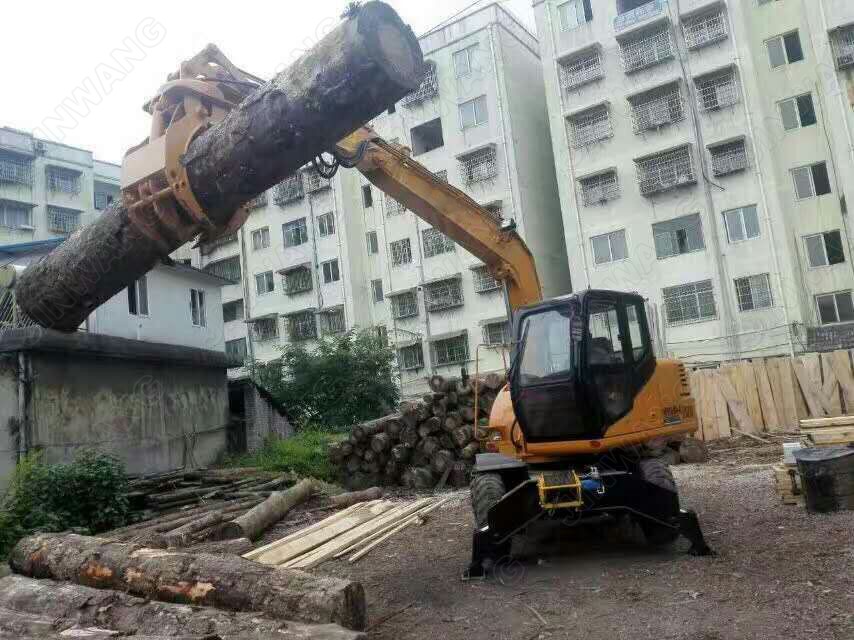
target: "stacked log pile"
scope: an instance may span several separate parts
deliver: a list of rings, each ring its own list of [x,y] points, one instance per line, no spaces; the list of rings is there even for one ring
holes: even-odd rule
[[[480,438],[497,394],[507,382],[503,374],[491,373],[476,379],[471,378],[465,381],[434,375],[429,380],[431,391],[420,400],[403,402],[397,413],[351,427],[348,439],[331,445],[329,451],[330,461],[337,467],[342,484],[354,488],[376,485],[403,486],[417,490],[427,490],[447,485],[458,487],[467,485],[476,454],[480,451]]]

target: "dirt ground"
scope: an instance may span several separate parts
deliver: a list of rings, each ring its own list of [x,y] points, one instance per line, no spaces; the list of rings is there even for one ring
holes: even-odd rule
[[[687,556],[687,542],[680,540],[673,548],[659,552],[633,545],[605,543],[595,531],[582,537],[553,522],[514,544],[515,561],[487,581],[462,583],[459,574],[469,560],[472,522],[467,492],[460,492],[422,527],[410,527],[353,565],[341,560],[324,564],[314,571],[362,581],[369,601],[369,639],[384,640],[412,638],[532,640],[536,639],[637,640],[854,639],[854,512],[820,515],[807,514],[802,507],[780,505],[773,491],[771,464],[780,460],[780,446],[753,446],[717,449],[709,463],[674,467],[684,506],[697,510],[709,544],[719,553],[714,559]]]

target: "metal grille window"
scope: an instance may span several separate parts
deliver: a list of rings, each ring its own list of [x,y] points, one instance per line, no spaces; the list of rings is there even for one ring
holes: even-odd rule
[[[424,367],[423,352],[423,348],[421,343],[417,343],[400,349],[400,365],[403,370],[416,370]]]
[[[331,181],[323,177],[315,170],[310,170],[305,172],[305,191],[310,194],[318,192],[327,189],[331,187]]]
[[[687,184],[692,184],[696,182],[691,155],[690,146],[680,148],[635,161],[641,194],[646,196],[665,191]]]
[[[207,255],[214,252],[218,248],[237,241],[237,232],[234,233],[226,234],[210,241],[200,243],[199,247],[201,255]]]
[[[11,153],[0,151],[0,183],[11,183],[28,185],[32,185],[32,162],[30,158]]]
[[[374,303],[382,302],[384,298],[383,284],[381,279],[376,279],[371,281],[371,285],[372,297]]]
[[[448,174],[447,170],[441,170],[434,172],[435,179],[436,178],[442,182],[447,183],[448,181]]]
[[[817,121],[815,108],[811,94],[807,93],[802,95],[784,100],[779,103],[781,115],[781,119],[784,129],[788,131],[804,127],[815,125]]]
[[[594,260],[595,264],[603,264],[626,259],[628,256],[625,233],[625,230],[619,230],[610,233],[596,236],[591,238]]]
[[[462,363],[468,360],[468,338],[466,334],[433,342],[432,346],[435,365],[440,366]]]
[[[455,251],[455,243],[439,230],[431,228],[422,231],[422,238],[425,258],[427,258],[446,253]]]
[[[255,197],[248,201],[244,206],[251,210],[261,208],[267,205],[268,201],[267,196],[267,192],[263,191]]]
[[[253,250],[258,250],[270,247],[270,240],[269,227],[264,227],[252,231],[251,234],[252,246]]]
[[[241,264],[239,256],[233,256],[228,258],[207,264],[203,270],[207,273],[230,281],[234,283],[239,282],[241,277]]]
[[[282,225],[284,247],[292,247],[300,245],[308,241],[307,225],[306,218],[302,218]]]
[[[244,306],[242,298],[229,302],[222,304],[223,316],[223,322],[230,322],[244,319]]]
[[[498,174],[496,150],[494,146],[489,146],[466,155],[459,157],[460,168],[463,179],[466,185],[470,185],[477,182],[494,178]]]
[[[237,339],[231,340],[225,342],[225,353],[230,362],[237,363],[243,363],[247,357],[247,347],[245,338],[241,338]]]
[[[722,176],[747,169],[749,165],[749,161],[746,147],[746,143],[744,139],[708,148],[710,156],[714,176]]]
[[[737,104],[740,100],[741,95],[739,85],[734,68],[730,68],[721,72],[706,75],[695,79],[698,106],[701,111],[714,111]]]
[[[760,274],[751,276],[735,279],[735,285],[738,303],[740,311],[747,311],[773,307],[773,298],[770,285],[770,279],[769,274]]]
[[[71,233],[80,227],[80,222],[81,212],[75,210],[49,205],[47,208],[47,215],[48,227],[50,231],[58,233],[67,234]]]
[[[261,273],[255,275],[256,291],[259,296],[273,292],[275,288],[275,283],[272,270]]]
[[[683,21],[683,29],[686,45],[690,49],[696,49],[726,39],[728,35],[728,24],[723,10],[718,10]]]
[[[288,334],[291,341],[299,341],[313,339],[317,337],[317,324],[315,315],[311,310],[298,313],[287,316],[288,330]]]
[[[792,173],[795,189],[796,198],[800,200],[831,193],[831,186],[825,161],[810,166],[802,167],[792,170]]]
[[[319,314],[320,327],[322,335],[340,334],[346,332],[346,324],[343,306],[335,309],[326,310]]]
[[[483,326],[483,342],[488,345],[505,345],[510,343],[510,337],[509,322],[499,322],[489,323]]]
[[[828,324],[854,321],[854,303],[852,300],[851,290],[837,292],[815,296],[818,309],[819,317],[821,324]]]
[[[699,213],[652,225],[657,258],[661,259],[702,250],[705,249],[701,220]]]
[[[251,328],[254,340],[261,342],[277,339],[279,335],[278,326],[278,317],[270,317],[268,318],[261,318],[254,320],[251,324]]]
[[[202,290],[190,289],[190,298],[191,318],[193,326],[206,327],[206,315],[205,292]]]
[[[341,280],[338,258],[321,263],[321,268],[323,283],[327,284]]]
[[[410,108],[423,103],[439,95],[439,86],[435,63],[431,61],[425,61],[425,72],[418,89],[404,97],[401,102],[403,107]]]
[[[620,189],[616,170],[579,179],[583,205],[588,206],[599,204],[618,198],[620,194]]]
[[[760,227],[756,205],[750,205],[723,212],[728,239],[730,243],[737,242],[757,237],[760,235]]]
[[[798,30],[784,35],[777,36],[766,41],[766,45],[770,64],[772,68],[777,68],[789,64],[800,61],[804,59],[803,49],[801,43]]]
[[[313,279],[311,269],[304,267],[300,267],[287,271],[283,276],[283,287],[286,295],[293,295],[306,292],[311,291],[313,287]]]
[[[620,53],[625,72],[630,73],[658,64],[674,57],[670,28],[666,27],[653,33],[637,38],[620,42]]]
[[[81,172],[63,167],[53,166],[46,166],[47,189],[50,191],[74,194],[79,194],[81,189]]]
[[[395,216],[404,213],[406,209],[404,205],[389,195],[386,194],[384,198],[385,202],[386,214],[388,216]]]
[[[570,129],[571,147],[576,148],[585,147],[598,141],[607,139],[613,136],[609,110],[607,105],[601,105],[568,117],[568,124]]]
[[[832,231],[810,235],[804,237],[809,263],[811,267],[817,267],[828,266],[845,262],[845,258],[840,230],[834,230]]]
[[[14,229],[18,229],[31,227],[30,213],[31,209],[29,206],[7,201],[0,201],[0,227]]]
[[[367,254],[372,255],[379,253],[377,231],[371,231],[366,233]]]
[[[317,217],[318,230],[318,234],[323,237],[335,234],[335,227],[334,212],[327,212]]]
[[[410,239],[405,237],[404,239],[390,243],[391,262],[393,266],[398,266],[412,262],[412,255]]]
[[[472,270],[474,283],[474,289],[476,293],[484,293],[499,290],[500,288],[500,284],[498,280],[493,277],[486,266],[482,266]]]
[[[417,296],[414,290],[402,293],[392,296],[392,311],[394,319],[400,319],[417,316],[418,314],[418,307]]]
[[[500,201],[491,203],[485,205],[484,208],[489,215],[497,222],[500,224],[502,220],[503,216],[503,208],[502,203]]]
[[[567,60],[558,63],[559,83],[563,91],[568,92],[571,90],[593,81],[604,77],[601,56],[599,50],[594,50],[580,56]]]
[[[838,69],[843,69],[854,66],[854,24],[836,31],[834,40],[836,49],[836,61]]]
[[[711,280],[697,282],[666,288],[663,291],[665,311],[668,324],[672,325],[689,323],[714,319],[717,315],[713,289]]]
[[[454,278],[429,284],[424,286],[425,306],[428,311],[438,311],[458,307],[463,304],[463,297],[460,278]]]
[[[677,82],[663,87],[657,88],[639,95],[629,98],[632,109],[632,115],[633,129],[636,134],[644,131],[661,128],[682,120],[685,118],[684,104],[681,89]]]
[[[115,193],[104,191],[96,191],[94,193],[94,206],[96,210],[103,211],[113,202],[117,194]]]
[[[275,203],[280,206],[300,199],[304,197],[304,189],[301,172],[287,178],[275,186],[273,190],[273,198]]]

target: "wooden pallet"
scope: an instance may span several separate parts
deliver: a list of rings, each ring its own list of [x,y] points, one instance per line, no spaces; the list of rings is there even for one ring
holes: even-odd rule
[[[803,506],[804,502],[800,478],[796,465],[777,464],[773,469],[774,473],[776,490],[783,504],[792,505],[799,505]]]

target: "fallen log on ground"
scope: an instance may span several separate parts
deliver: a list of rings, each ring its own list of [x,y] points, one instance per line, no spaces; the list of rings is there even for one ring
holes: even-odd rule
[[[221,530],[222,537],[226,539],[233,538],[247,538],[251,540],[257,539],[264,531],[284,517],[291,508],[307,500],[317,491],[318,484],[314,479],[308,478],[301,481],[293,487],[283,492],[275,492],[267,499],[243,515],[225,524]]]
[[[142,597],[162,601],[216,607],[233,611],[251,611],[262,612],[276,618],[315,623],[336,623],[351,629],[363,629],[365,622],[365,595],[361,584],[341,579],[313,576],[304,572],[276,569],[231,555],[196,554],[148,549],[140,546],[73,534],[42,534],[23,538],[14,548],[10,557],[10,566],[14,572],[30,577],[62,580],[102,589],[116,589]]]
[[[347,507],[357,503],[362,502],[379,499],[383,496],[383,492],[381,488],[377,487],[373,487],[365,490],[350,492],[332,496],[327,499],[327,505],[339,508]]]
[[[224,554],[232,554],[241,556],[246,553],[252,550],[254,545],[248,538],[238,538],[236,539],[208,542],[194,544],[186,549],[188,553],[198,554],[199,553]]]

